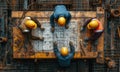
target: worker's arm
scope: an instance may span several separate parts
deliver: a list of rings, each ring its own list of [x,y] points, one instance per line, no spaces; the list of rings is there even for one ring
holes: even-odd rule
[[[103,31],[99,32],[95,32],[89,39],[91,41],[95,41],[96,40],[102,35]]]
[[[71,49],[70,53],[74,54],[75,52],[75,47],[74,47],[72,42],[69,43],[70,47],[70,51]]]
[[[35,18],[31,17],[31,21],[32,20],[36,23],[38,27],[41,27],[41,25],[39,21],[34,17]]]
[[[85,30],[85,29],[89,23],[93,18],[91,18],[87,20],[83,25],[80,30],[81,32]]]
[[[31,17],[31,21],[32,19],[43,32],[44,30],[44,28],[42,28],[40,22],[35,18]]]
[[[54,52],[57,57],[60,57],[61,55],[58,49],[57,43],[55,41],[53,47]]]
[[[73,57],[75,53],[75,49],[72,42],[69,43],[70,47],[70,52],[68,56],[67,55],[67,59],[69,59],[73,58]]]
[[[88,19],[83,25],[83,28],[85,28],[93,18]]]
[[[71,14],[69,12],[68,14],[66,24],[67,26],[70,22],[71,18]]]
[[[31,36],[32,40],[39,40],[43,41],[44,39],[44,37],[40,37],[32,36],[32,38]]]
[[[50,23],[53,28],[55,26],[54,19],[54,15],[53,13],[50,17]]]

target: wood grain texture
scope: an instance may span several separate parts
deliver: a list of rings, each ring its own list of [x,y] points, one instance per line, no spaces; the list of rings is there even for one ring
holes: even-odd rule
[[[39,60],[39,58],[43,59],[47,59],[56,58],[56,57],[53,52],[35,52],[31,53],[29,52],[25,52],[25,50],[24,46],[22,46],[20,45],[24,45],[24,36],[21,32],[17,27],[13,27],[13,58],[18,59],[28,59],[26,58],[33,59],[38,58]],[[96,17],[96,12],[92,11],[71,11],[72,16],[72,20],[70,21],[76,21],[78,24],[78,30],[79,40],[77,41],[81,40],[81,39],[83,40],[85,36],[85,33],[81,34],[83,33],[80,33],[79,29],[88,18],[92,17]],[[104,33],[99,40],[99,43],[97,47],[97,50],[96,52],[92,52],[92,51],[88,49],[92,49],[88,47],[90,46],[88,46],[87,54],[86,56],[82,55],[81,55],[80,51],[76,51],[76,52],[74,56],[75,59],[79,59],[84,58],[84,59],[97,58],[98,53],[97,51],[102,51],[102,55],[104,58],[103,50],[104,52]],[[39,21],[42,22],[49,22],[49,18],[52,13],[52,11],[31,11],[27,13],[26,16],[38,17]],[[12,13],[12,17],[18,19],[20,18],[23,12],[21,11],[13,11]],[[99,16],[100,21],[104,24],[104,16],[100,17]],[[78,49],[79,47],[80,49],[79,43],[78,41]],[[104,14],[103,12],[102,16]],[[19,47],[21,46],[21,48]]]

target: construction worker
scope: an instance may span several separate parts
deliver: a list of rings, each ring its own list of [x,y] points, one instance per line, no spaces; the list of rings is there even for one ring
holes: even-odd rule
[[[71,19],[71,13],[70,15],[69,11],[67,11],[66,7],[63,5],[57,5],[54,10],[54,12],[50,17],[50,23],[52,28],[51,29],[52,32],[54,32],[55,27],[55,23],[59,24],[58,25],[63,27],[64,25],[67,30],[69,27],[68,25]]]
[[[31,40],[39,40],[43,41],[44,39],[45,38],[41,36],[39,37],[33,36],[32,34],[32,30],[37,28],[38,26],[42,32],[43,30],[44,32],[44,28],[42,28],[40,23],[39,22],[36,18],[29,17],[25,17],[19,27],[23,34],[25,38],[24,46],[27,51],[27,48],[29,48],[28,45],[30,45],[32,51],[32,47]]]
[[[54,52],[58,59],[59,65],[62,67],[66,67],[70,66],[71,59],[73,58],[75,51],[75,49],[72,42],[69,42],[70,48],[70,52],[69,52],[67,47],[62,47],[59,52],[57,45],[57,44],[58,43],[54,42],[54,47],[53,45],[54,49]]]
[[[41,25],[37,19],[32,17],[25,17],[22,22],[19,26],[19,27],[22,31],[23,32],[29,32],[33,29],[36,29],[38,26],[40,29],[40,30],[44,31],[44,28],[41,27]]]
[[[88,20],[87,20],[83,26],[82,28],[81,26],[81,32],[85,30],[86,26],[87,28],[87,29],[92,31],[92,35],[88,38],[89,37],[85,37],[84,41],[87,41],[85,42],[90,41],[95,42],[102,34],[104,29],[100,21],[96,18],[92,18]]]

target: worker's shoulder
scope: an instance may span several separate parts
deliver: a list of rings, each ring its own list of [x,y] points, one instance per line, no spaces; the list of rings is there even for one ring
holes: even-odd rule
[[[56,4],[55,9],[58,8],[65,8],[66,9],[65,5],[57,5]]]
[[[65,5],[57,5],[54,7],[65,7]]]

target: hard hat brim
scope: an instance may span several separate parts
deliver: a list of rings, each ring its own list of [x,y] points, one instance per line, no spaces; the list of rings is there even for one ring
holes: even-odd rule
[[[37,24],[36,23],[33,29],[36,29],[37,28]]]
[[[58,22],[57,22],[59,26],[65,26],[66,22],[66,21],[65,17],[62,16],[58,18]]]
[[[87,27],[88,29],[92,29],[88,23]]]

